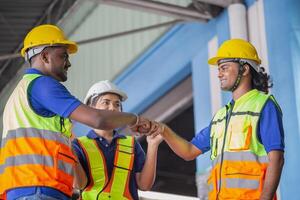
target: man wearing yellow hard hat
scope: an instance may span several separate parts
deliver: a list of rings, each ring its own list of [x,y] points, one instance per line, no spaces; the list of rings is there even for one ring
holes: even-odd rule
[[[212,169],[208,181],[208,196],[210,200],[220,200],[224,199],[239,200],[244,199],[259,200],[269,200],[276,199],[276,193],[284,161],[283,155],[284,149],[284,135],[281,110],[274,97],[268,94],[268,90],[272,85],[269,80],[269,76],[264,72],[264,68],[260,67],[261,61],[254,46],[248,42],[240,39],[231,39],[223,43],[219,49],[216,56],[208,60],[209,65],[218,65],[218,77],[220,81],[221,89],[232,93],[232,100],[215,114],[209,125],[203,129],[189,142],[180,137],[164,124],[160,124],[165,130],[155,134],[160,133],[168,144],[176,154],[186,160],[193,160],[199,155],[211,150]]]
[[[77,44],[66,39],[61,29],[53,25],[41,25],[32,29],[26,36],[21,54],[29,62],[31,67],[26,70],[25,74],[11,95],[5,107],[3,118],[3,130],[0,160],[0,195],[4,195],[6,199],[36,199],[51,200],[58,199],[62,200],[69,199],[72,194],[73,181],[75,177],[81,179],[83,184],[86,178],[83,170],[72,151],[70,142],[71,132],[71,119],[85,124],[93,128],[109,130],[126,125],[130,125],[132,129],[147,132],[152,128],[149,120],[140,117],[134,114],[95,109],[85,105],[69,93],[67,89],[59,82],[67,81],[67,73],[70,67],[69,55],[77,52]]]

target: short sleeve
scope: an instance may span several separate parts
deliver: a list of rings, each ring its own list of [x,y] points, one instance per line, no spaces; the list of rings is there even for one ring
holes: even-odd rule
[[[70,94],[68,90],[59,82],[51,77],[47,76],[41,76],[33,81],[29,90],[29,101],[34,111],[38,114],[42,116],[49,116],[57,114],[58,115],[67,118],[81,103],[80,101]]]
[[[266,103],[262,111],[260,119],[259,124],[258,138],[261,142],[264,145],[265,149],[268,153],[273,150],[279,150],[284,151],[284,133],[282,119],[282,115],[279,108],[277,106],[273,101],[273,100],[269,99]]]
[[[196,135],[191,141],[191,143],[199,149],[200,149],[202,153],[204,153],[210,150],[210,133],[211,127],[209,124],[209,126],[203,129],[198,133]]]

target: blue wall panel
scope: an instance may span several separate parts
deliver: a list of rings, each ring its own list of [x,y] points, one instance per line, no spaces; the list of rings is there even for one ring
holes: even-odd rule
[[[299,198],[297,194],[300,187],[299,180],[300,182],[300,175],[298,171],[300,164],[300,158],[299,154],[294,152],[299,152],[300,143],[299,140],[299,131],[298,116],[296,110],[298,102],[295,101],[295,81],[293,72],[299,73],[297,68],[293,64],[293,59],[299,59],[299,56],[292,58],[291,55],[299,55],[299,46],[295,45],[291,46],[296,40],[296,35],[291,26],[294,22],[298,23],[299,17],[298,13],[300,6],[299,1],[295,0],[281,1],[283,0],[275,0],[271,1],[264,1],[265,14],[267,38],[267,43],[269,54],[269,63],[270,73],[274,80],[274,87],[272,91],[280,104],[283,111],[283,123],[284,123],[286,147],[285,154],[285,164],[280,187],[282,200],[298,200]],[[293,18],[298,17],[297,21],[293,22]],[[294,14],[290,13],[291,9],[295,11]]]
[[[207,44],[194,59],[192,63],[192,75],[193,85],[194,107],[195,128],[196,132],[198,132],[205,127],[209,125],[211,118],[211,97],[209,83],[210,74],[209,67],[207,63],[208,53]],[[211,163],[210,158],[210,154],[208,151],[206,154],[202,155],[197,158],[197,173],[201,174],[206,173]]]
[[[117,85],[128,93],[129,99],[125,102],[124,109],[126,111],[135,112],[139,113],[143,111],[165,93],[191,73],[190,62],[196,55],[203,46],[206,46],[211,29],[209,24],[196,23],[179,24],[173,28],[157,42],[138,59],[122,74],[114,81]]]
[[[195,127],[198,132],[203,128],[208,125],[211,119],[209,85],[209,67],[207,63],[208,56],[207,43],[215,35],[216,20],[213,20],[206,24],[190,23],[177,26],[173,28],[139,58],[120,76],[114,81],[117,85],[128,93],[129,98],[126,103],[124,110],[138,113],[141,112],[154,102],[161,96],[184,78],[191,73],[193,79]],[[198,158],[197,166],[197,171],[200,173],[204,172],[210,166],[209,153]],[[192,61],[192,71],[190,67]]]

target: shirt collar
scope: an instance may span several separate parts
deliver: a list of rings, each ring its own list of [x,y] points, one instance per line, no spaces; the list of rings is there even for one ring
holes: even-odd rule
[[[88,138],[93,139],[98,139],[103,138],[103,137],[96,134],[94,130],[90,130],[87,135]],[[115,129],[114,131],[113,140],[117,139],[118,138],[126,138],[126,136],[118,133]]]
[[[35,68],[28,68],[27,70],[26,68],[25,74],[39,74],[44,75],[41,71]]]

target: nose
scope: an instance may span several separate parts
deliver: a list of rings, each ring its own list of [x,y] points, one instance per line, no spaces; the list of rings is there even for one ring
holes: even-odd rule
[[[111,103],[110,102],[108,110],[109,109],[111,111],[117,111],[118,109]]]
[[[68,58],[66,61],[65,67],[69,68],[70,66],[71,68],[71,64]]]
[[[219,79],[223,77],[223,72],[222,74],[221,70],[218,70],[218,77]]]

